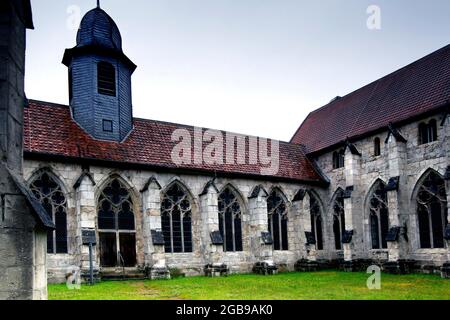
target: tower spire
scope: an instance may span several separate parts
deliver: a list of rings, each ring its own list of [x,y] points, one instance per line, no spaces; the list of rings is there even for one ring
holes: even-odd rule
[[[100,8],[100,0],[97,0],[97,8]]]

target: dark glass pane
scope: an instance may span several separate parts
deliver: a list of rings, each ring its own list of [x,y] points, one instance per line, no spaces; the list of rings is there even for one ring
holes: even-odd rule
[[[173,252],[178,253],[184,252],[183,251],[182,243],[181,222],[182,224],[181,218],[180,211],[177,209],[172,212],[172,225],[173,245]]]
[[[56,253],[59,253],[64,254],[68,252],[67,241],[67,217],[66,213],[63,209],[61,207],[55,215],[56,237]]]
[[[433,240],[434,248],[444,248],[444,223],[442,215],[442,210],[441,205],[439,201],[435,200],[431,205],[431,216],[432,220],[433,236]]]
[[[418,210],[419,228],[420,238],[421,248],[431,248],[430,230],[429,219],[429,215],[425,207],[423,206],[419,206]]]
[[[119,230],[130,230],[130,231],[135,229],[135,221],[133,211],[132,211],[129,203],[125,201],[122,205],[122,211],[119,212],[118,216]]]
[[[98,227],[99,229],[108,230],[114,230],[116,229],[115,220],[115,215],[110,204],[107,200],[104,200],[101,204],[100,209],[98,213]]]
[[[54,233],[52,229],[51,231],[47,231],[47,253],[51,253],[50,254],[54,253]]]
[[[224,239],[225,245],[225,251],[234,251],[233,242],[233,225],[232,214],[231,210],[228,209],[225,213],[225,219],[226,235],[226,239]]]
[[[378,218],[375,214],[371,214],[370,217],[371,236],[372,240],[372,249],[380,249],[379,231]]]
[[[172,252],[171,241],[171,231],[170,218],[169,214],[162,214],[162,230],[164,238],[165,246],[165,251],[166,253],[170,253]]]
[[[280,243],[280,239],[279,224],[280,222],[279,215],[276,213],[272,215],[273,228],[272,233],[274,244],[274,250],[281,250]]]
[[[192,239],[192,232],[191,227],[192,229],[192,224],[190,215],[186,215],[183,219],[184,237],[184,252],[193,252]]]
[[[381,232],[382,232],[381,236],[382,248],[387,250],[388,246],[386,239],[387,235],[389,231],[389,216],[387,208],[385,208],[381,210]]]
[[[282,218],[281,221],[281,225],[282,233],[281,238],[282,236],[282,250],[289,250],[288,241],[288,219]]]
[[[239,218],[235,218],[234,222],[235,226],[235,242],[236,248],[235,246],[235,251],[243,251],[242,236],[242,232],[241,219]]]
[[[336,250],[340,250],[342,249],[341,240],[341,233],[339,223],[340,223],[338,217],[334,216],[333,219],[333,230],[335,242],[335,246]]]
[[[317,222],[316,225],[317,233],[316,237],[317,245],[317,250],[323,250],[323,239],[322,224],[322,220],[320,216],[318,216],[316,222]]]

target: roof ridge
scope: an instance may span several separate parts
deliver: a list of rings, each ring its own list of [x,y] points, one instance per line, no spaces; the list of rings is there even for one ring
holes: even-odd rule
[[[359,91],[377,83],[400,72],[405,69],[410,67],[431,57],[447,48],[450,49],[450,44],[448,44],[426,55],[419,59],[409,63],[406,65],[394,71],[366,84],[361,87],[350,92],[346,94],[339,99],[334,101],[330,101],[330,102],[315,110],[311,111],[312,114],[317,112],[345,98]]]

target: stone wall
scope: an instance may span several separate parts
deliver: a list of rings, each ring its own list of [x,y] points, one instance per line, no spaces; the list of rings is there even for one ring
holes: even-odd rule
[[[46,250],[46,232],[38,226],[24,194],[18,185],[22,172],[22,154],[24,87],[25,45],[25,38],[26,32],[23,13],[26,1],[1,1],[0,6],[0,300],[11,299],[45,299],[47,295]]]
[[[398,139],[387,131],[362,139],[353,143],[361,155],[353,155],[347,147],[345,155],[345,168],[333,169],[332,156],[334,150],[317,157],[317,163],[331,180],[331,185],[327,191],[321,192],[322,201],[327,205],[327,216],[331,218],[331,205],[334,193],[339,188],[345,189],[350,186],[354,187],[351,198],[346,200],[346,229],[355,231],[351,246],[345,249],[345,259],[349,260],[363,258],[388,260],[408,259],[417,260],[423,265],[431,265],[440,266],[448,260],[449,248],[443,249],[420,249],[419,239],[415,192],[419,182],[429,170],[434,170],[444,177],[448,166],[450,157],[449,146],[450,116],[442,113],[397,128],[400,133],[406,140]],[[368,198],[374,183],[379,179],[386,184],[394,177],[400,177],[399,188],[388,193],[390,225],[406,227],[408,238],[407,242],[402,236],[399,243],[389,244],[389,250],[372,250],[370,234]],[[438,126],[438,141],[423,145],[419,145],[418,124],[422,122],[428,123],[430,119],[436,119]],[[333,246],[333,233],[328,223],[328,234],[326,238],[326,256],[333,257],[337,253]],[[374,140],[378,136],[381,141],[381,156],[374,156]],[[447,194],[450,193],[447,182]]]

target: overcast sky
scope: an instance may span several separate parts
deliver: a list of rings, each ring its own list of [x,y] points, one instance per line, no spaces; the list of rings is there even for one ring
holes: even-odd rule
[[[122,34],[124,51],[138,66],[133,78],[133,94],[134,116],[200,126],[284,140],[289,140],[309,112],[325,104],[337,95],[344,95],[450,43],[450,1],[446,0],[323,0],[317,1],[285,0],[101,0],[101,6],[116,22]],[[28,32],[26,91],[29,98],[64,104],[68,104],[67,69],[61,63],[64,50],[75,45],[76,29],[72,26],[80,21],[75,12],[78,7],[83,14],[97,5],[95,0],[32,0],[35,30]],[[369,5],[377,5],[381,11],[381,30],[370,30],[367,26]]]

